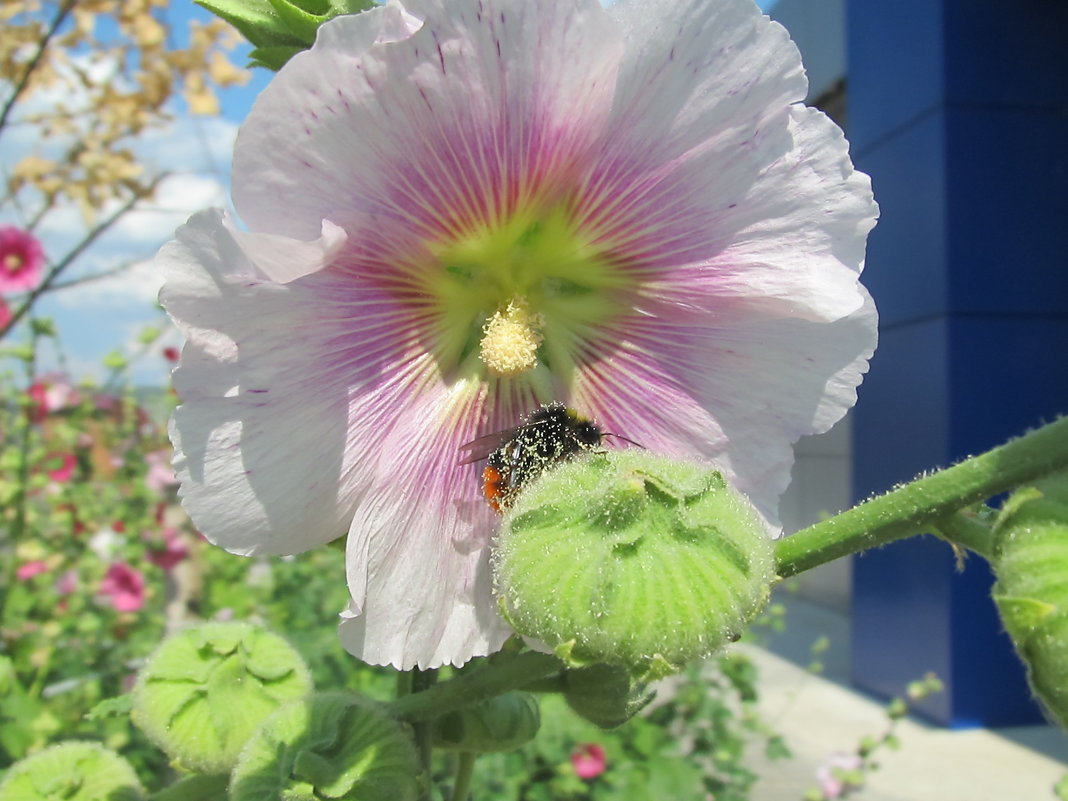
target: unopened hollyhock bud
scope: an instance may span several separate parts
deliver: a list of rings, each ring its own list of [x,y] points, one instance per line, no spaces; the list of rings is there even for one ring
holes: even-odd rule
[[[97,743],[74,741],[51,746],[17,763],[9,769],[0,784],[0,798],[4,801],[138,801],[145,796],[133,768],[119,755]]]
[[[405,726],[354,694],[346,692],[320,693],[284,706],[266,720],[244,747],[232,774],[229,798],[233,801],[317,801],[322,798],[343,801],[413,801],[420,795],[422,778],[416,748]]]
[[[141,672],[134,693],[133,721],[180,766],[206,773],[226,773],[233,767],[239,751],[259,725],[282,704],[302,697],[312,689],[309,673],[299,654],[280,636],[244,623],[210,623],[177,632],[157,649]]]
[[[523,490],[502,522],[495,558],[495,579],[503,613],[519,633],[545,643],[571,664],[609,663],[626,666],[635,676],[653,677],[673,672],[689,660],[706,656],[740,635],[746,623],[765,606],[774,572],[773,549],[761,518],[744,498],[728,486],[720,473],[704,464],[671,459],[637,448],[595,453],[547,472]]]
[[[1068,473],[1062,472],[1020,489],[1004,504],[994,526],[994,555],[992,560],[997,580],[992,592],[1003,622],[1028,670],[1028,677],[1033,691],[1062,726],[1068,726],[1068,582],[1064,581],[1068,573]]]
[[[574,712],[585,719],[604,729],[610,729],[622,725],[648,704],[653,699],[653,694],[644,692],[642,685],[636,684],[626,669],[618,665],[597,664],[568,671],[565,675],[564,698]]]
[[[528,693],[509,692],[478,704],[445,714],[435,720],[432,733],[434,744],[442,749],[481,753],[502,752],[515,750],[534,738],[540,726],[540,715],[537,700]]]

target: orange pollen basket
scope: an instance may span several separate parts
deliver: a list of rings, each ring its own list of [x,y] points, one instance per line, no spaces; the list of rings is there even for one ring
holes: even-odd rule
[[[504,490],[503,488],[504,478],[498,470],[490,465],[484,468],[482,476],[483,480],[483,493],[490,506],[499,513],[501,510],[500,500],[504,498]]]

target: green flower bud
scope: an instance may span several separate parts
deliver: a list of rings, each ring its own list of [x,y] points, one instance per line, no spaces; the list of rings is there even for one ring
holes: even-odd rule
[[[564,698],[574,712],[585,719],[604,729],[614,728],[625,723],[649,703],[654,697],[654,693],[643,693],[643,686],[634,682],[627,670],[617,665],[599,664],[567,671],[564,676],[565,683]]]
[[[1060,473],[1016,491],[1004,505],[994,525],[994,556],[992,560],[997,580],[992,592],[1004,625],[1026,665],[1031,688],[1061,726],[1068,726],[1068,571],[1068,473]]]
[[[154,742],[182,767],[205,773],[225,773],[230,771],[242,746],[263,721],[283,703],[305,696],[313,686],[307,669],[299,654],[281,637],[246,623],[209,623],[178,632],[164,642],[148,660],[135,686],[132,719]]]
[[[0,785],[0,801],[127,801],[137,801],[143,798],[143,791],[134,770],[122,757],[97,743],[73,741],[49,747],[11,766]]]
[[[314,42],[318,27],[335,16],[356,13],[373,7],[373,0],[195,0],[198,4],[233,25],[255,48],[250,55],[251,66],[261,66],[277,71],[294,55],[310,47]]]
[[[676,671],[688,660],[706,656],[740,635],[744,625],[765,606],[774,572],[773,548],[760,517],[742,496],[728,487],[720,473],[704,465],[671,459],[636,449],[595,453],[551,469],[525,487],[502,521],[494,562],[496,584],[503,614],[520,634],[542,641],[573,666],[596,663],[620,664],[647,680]]]
[[[270,716],[245,746],[233,771],[230,788],[230,801],[317,801],[324,799],[363,801],[415,801],[421,790],[420,766],[414,743],[405,727],[357,695],[346,692],[320,693],[287,705]]]
[[[478,704],[445,714],[435,720],[432,731],[433,744],[443,749],[481,753],[502,752],[515,750],[534,738],[540,725],[539,705],[536,699],[528,693],[509,692]]]

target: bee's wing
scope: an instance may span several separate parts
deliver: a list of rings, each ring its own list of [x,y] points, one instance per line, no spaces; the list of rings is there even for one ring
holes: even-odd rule
[[[477,438],[460,446],[461,451],[468,452],[466,457],[459,462],[461,466],[485,459],[513,435],[517,429],[513,428],[490,433]]]

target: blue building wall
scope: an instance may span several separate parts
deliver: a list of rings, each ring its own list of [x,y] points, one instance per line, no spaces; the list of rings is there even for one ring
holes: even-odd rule
[[[1063,0],[850,0],[847,4],[849,131],[855,163],[872,177],[883,218],[871,237],[865,281],[881,309],[881,339],[854,416],[854,487],[858,500],[932,468],[989,448],[1068,409],[1068,3]],[[853,590],[853,674],[857,685],[884,695],[901,693],[905,683],[932,669],[946,682],[947,691],[928,700],[921,710],[948,725],[1007,725],[1041,720],[988,595],[992,579],[983,561],[973,557],[959,574],[949,549],[931,536],[900,543],[856,558]]]

